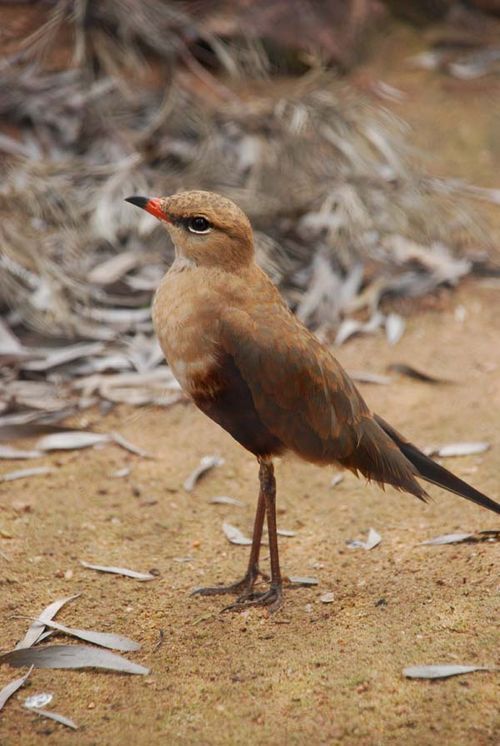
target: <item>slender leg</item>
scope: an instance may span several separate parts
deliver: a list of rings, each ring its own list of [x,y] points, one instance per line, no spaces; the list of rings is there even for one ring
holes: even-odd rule
[[[279,561],[279,557],[276,518],[276,483],[274,475],[274,468],[272,462],[261,459],[259,473],[260,485],[260,493],[264,498],[268,529],[271,571],[271,582],[268,590],[260,593],[248,593],[241,596],[236,602],[227,608],[227,610],[240,610],[249,606],[265,606],[272,612],[278,610],[283,603],[282,590],[282,580]]]
[[[238,598],[242,600],[251,595],[252,589],[257,578],[262,574],[258,566],[264,519],[266,511],[266,502],[261,483],[254,523],[252,543],[247,571],[242,579],[226,586],[222,585],[221,586],[198,588],[193,591],[191,595],[200,595],[241,594]]]

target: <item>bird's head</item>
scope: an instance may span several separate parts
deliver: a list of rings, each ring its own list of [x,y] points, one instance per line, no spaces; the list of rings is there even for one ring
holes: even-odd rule
[[[153,198],[134,196],[125,200],[142,208],[159,219],[167,229],[173,241],[177,255],[199,266],[218,266],[233,270],[249,264],[253,259],[254,252],[252,228],[246,215],[234,202],[218,194],[204,191],[188,191],[165,197]]]

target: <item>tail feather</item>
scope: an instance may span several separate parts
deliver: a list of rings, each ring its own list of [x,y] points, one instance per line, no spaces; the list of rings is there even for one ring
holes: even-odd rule
[[[402,453],[415,468],[421,478],[473,502],[500,515],[500,505],[449,471],[427,456],[411,443],[407,441],[395,430],[379,416],[375,415],[375,420],[396,444]]]

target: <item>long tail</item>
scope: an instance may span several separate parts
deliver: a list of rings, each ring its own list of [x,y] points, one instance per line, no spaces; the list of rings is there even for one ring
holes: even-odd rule
[[[374,415],[374,419],[378,424],[398,447],[403,454],[415,468],[418,476],[427,481],[443,488],[494,512],[500,515],[500,504],[488,497],[465,482],[421,452],[418,448],[404,438],[378,415]]]

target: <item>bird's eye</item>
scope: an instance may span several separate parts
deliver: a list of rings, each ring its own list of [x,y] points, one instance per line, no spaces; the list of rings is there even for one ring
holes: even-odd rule
[[[188,229],[192,232],[198,234],[205,234],[209,232],[211,228],[209,221],[203,216],[195,216],[189,220],[188,225]]]

